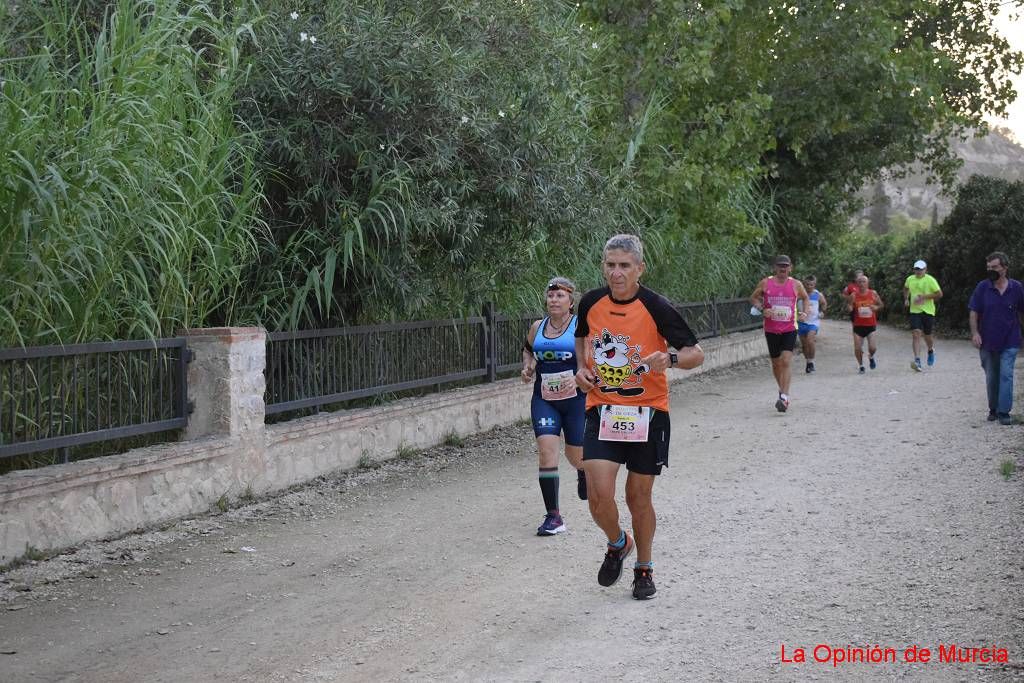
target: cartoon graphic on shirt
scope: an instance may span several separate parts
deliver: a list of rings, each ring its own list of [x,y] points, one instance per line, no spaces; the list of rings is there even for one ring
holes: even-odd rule
[[[593,341],[595,368],[602,381],[601,391],[606,393],[615,392],[622,396],[634,396],[644,393],[644,388],[640,386],[623,387],[624,384],[631,383],[640,384],[642,380],[641,374],[651,371],[647,364],[641,363],[640,346],[631,347],[626,343],[630,336],[622,335],[614,336],[605,328],[600,337],[594,336]]]

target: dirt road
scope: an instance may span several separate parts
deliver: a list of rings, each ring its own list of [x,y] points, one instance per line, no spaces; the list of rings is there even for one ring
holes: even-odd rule
[[[790,412],[778,415],[767,359],[674,385],[671,465],[654,490],[660,525],[655,543],[657,597],[645,603],[630,599],[628,578],[606,590],[595,583],[604,546],[563,463],[563,511],[570,532],[552,539],[533,536],[542,515],[532,432],[524,424],[381,468],[325,480],[273,500],[70,553],[5,574],[0,588],[0,681],[270,681],[487,680],[492,681],[647,680],[1024,680],[1024,427],[985,422],[982,370],[967,342],[940,342],[937,366],[919,375],[909,371],[909,335],[882,329],[878,370],[856,376],[845,324],[828,323],[814,376],[796,374]],[[819,663],[821,646],[893,648],[897,663]],[[939,662],[939,645],[1005,649],[1007,665]],[[931,649],[931,662],[907,663],[904,651],[913,644]],[[998,467],[1011,458],[1019,470],[1005,481]],[[807,663],[783,662],[792,658],[803,647]]]

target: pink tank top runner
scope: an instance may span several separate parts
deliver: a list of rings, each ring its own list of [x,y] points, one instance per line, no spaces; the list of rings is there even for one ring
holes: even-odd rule
[[[785,283],[779,284],[774,278],[770,277],[765,280],[764,291],[764,332],[776,334],[786,333],[797,329],[796,305],[797,298],[794,279],[789,277]]]

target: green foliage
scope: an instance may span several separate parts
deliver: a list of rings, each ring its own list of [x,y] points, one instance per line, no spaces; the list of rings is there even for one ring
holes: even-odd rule
[[[249,275],[264,297],[253,311],[272,327],[325,326],[358,319],[477,312],[482,301],[516,298],[512,285],[540,258],[550,258],[544,245],[576,246],[587,231],[608,232],[612,216],[601,196],[604,180],[589,160],[592,142],[586,119],[589,104],[582,91],[588,64],[563,3],[516,3],[332,0],[298,6],[290,1],[264,3],[270,18],[259,27],[259,49],[240,113],[263,138],[262,168],[267,178],[268,220],[273,232]]]
[[[462,448],[465,444],[465,439],[461,436],[453,429],[446,433],[443,439],[443,445],[450,447]]]
[[[995,31],[992,22],[1005,3],[1000,0],[981,0],[971,3],[891,0],[875,3],[808,3],[770,10],[761,35],[768,34],[770,60],[764,60],[764,86],[773,101],[769,120],[777,143],[764,157],[782,216],[777,239],[795,253],[821,250],[840,229],[842,214],[857,205],[854,192],[887,168],[903,168],[917,158],[933,176],[951,186],[957,164],[948,147],[950,136],[974,128],[985,130],[984,111],[1002,111],[1013,96],[1011,75],[1021,69],[1021,59]]]
[[[912,218],[901,212],[892,214],[889,218],[890,228],[890,233],[901,235],[908,238],[937,224],[937,218],[934,212],[932,218],[924,219],[926,218],[918,219]]]
[[[840,269],[863,262],[887,298],[899,288],[882,266],[924,256],[930,247],[918,226],[892,221],[893,234],[882,241],[841,233],[857,190],[885,169],[920,159],[931,174],[948,181],[955,167],[945,141],[1013,100],[1009,77],[1022,63],[991,25],[1003,1],[889,0],[872,3],[765,3],[740,0],[664,3],[635,0],[507,2],[476,0],[206,0],[55,0],[44,3],[0,3],[0,250],[0,345],[167,335],[179,327],[261,323],[271,329],[330,326],[371,320],[475,314],[487,299],[505,311],[541,309],[543,285],[554,273],[572,277],[583,289],[601,284],[599,261],[602,242],[616,232],[640,232],[647,246],[647,284],[680,301],[748,292],[767,254],[785,250],[838,285]]]
[[[848,212],[859,205],[855,191],[889,167],[898,169],[920,158],[932,175],[951,183],[956,166],[947,146],[950,134],[983,125],[983,112],[1002,110],[1013,95],[1010,76],[1021,68],[1021,59],[994,30],[991,18],[1000,11],[1001,0],[966,3],[893,0],[875,3],[760,3],[737,0],[660,4],[637,0],[590,0],[580,10],[605,58],[600,78],[593,82],[599,103],[594,120],[607,138],[605,163],[622,169],[617,178],[619,190],[632,197],[632,221],[658,240],[692,250],[703,261],[716,261],[726,253],[748,265],[777,249],[799,256],[821,253],[843,230]],[[768,212],[752,212],[736,195],[742,187],[759,195]]]
[[[879,235],[886,234],[890,231],[889,212],[891,201],[885,193],[884,185],[880,178],[875,185],[868,222],[869,227],[872,232]]]
[[[232,112],[241,65],[238,52],[247,35],[246,26],[212,14],[203,4],[184,9],[180,2],[111,2],[96,27],[95,16],[69,0],[48,3],[3,4],[0,15],[0,172],[0,267],[5,284],[0,292],[0,345],[29,344],[159,336],[179,328],[233,320],[233,305],[241,287],[241,266],[253,252],[259,186],[253,170],[251,139],[238,129]]]
[[[0,564],[0,573],[10,571],[26,565],[46,560],[51,556],[50,552],[42,551],[27,543],[25,544],[25,552],[21,555],[4,564]]]
[[[370,451],[363,449],[358,460],[356,465],[357,469],[363,470],[374,469],[380,465],[373,457]]]
[[[759,158],[771,138],[762,120],[771,101],[744,79],[749,61],[756,60],[750,45],[733,27],[734,13],[743,3],[731,1],[661,5],[637,0],[597,0],[581,3],[582,14],[604,59],[600,77],[590,84],[601,107],[595,111],[595,124],[607,138],[602,161],[617,171],[618,190],[631,198],[631,221],[649,242],[665,247],[660,253],[677,284],[682,274],[695,290],[704,277],[747,271],[758,254],[746,246],[762,246],[770,236],[770,197],[759,185]]]
[[[947,322],[966,330],[968,314],[967,303],[977,283],[985,278],[986,256],[996,250],[1008,254],[1010,261],[1010,276],[1018,278],[1024,267],[1024,181],[1012,182],[997,178],[976,175],[971,177],[959,190],[956,204],[948,217],[928,234],[928,239],[922,243],[922,257],[929,263],[929,271],[938,278],[944,293],[942,302],[943,314]]]
[[[797,262],[797,276],[812,272],[818,279],[818,288],[830,298],[829,316],[839,319],[846,319],[841,292],[850,281],[851,273],[855,270],[863,270],[869,279],[870,287],[877,291],[885,306],[879,317],[884,320],[892,313],[902,311],[902,289],[906,276],[911,273],[910,263],[922,256],[917,255],[921,236],[902,232],[893,232],[883,235],[877,235],[863,229],[848,229],[833,241],[830,249],[802,262]]]
[[[1024,181],[1011,182],[997,178],[975,175],[959,189],[956,205],[945,221],[930,229],[922,229],[920,220],[913,230],[899,230],[883,236],[873,236],[861,230],[851,230],[835,242],[832,248],[808,267],[818,270],[819,287],[828,293],[837,293],[845,284],[848,271],[858,268],[863,269],[889,309],[903,311],[903,283],[911,271],[911,264],[919,258],[928,262],[928,272],[938,279],[944,295],[939,304],[939,319],[944,326],[967,330],[968,301],[978,282],[985,278],[985,262],[987,255],[994,251],[1003,251],[1010,257],[1011,269],[1024,261]],[[832,307],[837,316],[842,312]]]
[[[256,502],[256,496],[251,483],[248,483],[241,495],[240,493],[238,500],[239,504],[246,505]]]
[[[403,443],[402,443],[396,448],[395,455],[398,460],[411,460],[417,458],[421,450]]]

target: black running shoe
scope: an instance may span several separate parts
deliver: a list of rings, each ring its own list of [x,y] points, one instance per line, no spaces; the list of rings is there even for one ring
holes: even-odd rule
[[[587,500],[588,497],[586,475],[583,469],[578,470],[577,489],[578,496],[580,500]]]
[[[608,547],[605,557],[598,574],[598,583],[602,586],[608,587],[615,584],[621,577],[624,561],[634,550],[635,544],[631,536],[627,532],[626,537],[626,545],[621,549],[615,549]]]
[[[653,572],[651,568],[647,567],[634,568],[634,577],[632,594],[634,599],[641,600],[651,599],[656,594],[656,588],[653,581]]]

